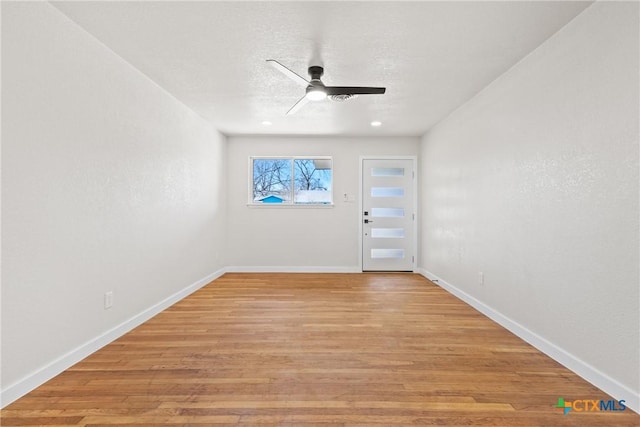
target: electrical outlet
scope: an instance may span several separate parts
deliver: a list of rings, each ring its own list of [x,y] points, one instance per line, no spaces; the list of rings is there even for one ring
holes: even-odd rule
[[[109,291],[104,294],[104,309],[110,309],[113,305],[113,291]]]
[[[480,285],[484,285],[484,274],[483,272],[479,272],[478,276],[478,280]]]

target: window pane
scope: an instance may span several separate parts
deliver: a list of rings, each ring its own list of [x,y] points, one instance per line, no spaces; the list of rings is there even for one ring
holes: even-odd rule
[[[371,217],[404,217],[404,208],[371,208]]]
[[[404,238],[405,233],[403,228],[371,228],[371,238]]]
[[[371,175],[374,176],[404,176],[404,168],[372,168],[371,171]]]
[[[404,197],[404,188],[400,187],[371,187],[371,197]]]
[[[394,258],[392,259],[404,258],[404,249],[371,249],[371,259],[378,258],[376,259],[385,258]]]
[[[332,204],[332,176],[331,159],[294,159],[294,181],[295,185],[294,192],[294,203],[299,204]]]
[[[253,159],[253,199],[254,203],[288,203],[291,199],[291,159],[269,159]]]

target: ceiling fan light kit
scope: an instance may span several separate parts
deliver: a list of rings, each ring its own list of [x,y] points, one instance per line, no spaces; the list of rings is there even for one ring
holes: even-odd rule
[[[317,66],[310,66],[307,71],[311,78],[307,80],[277,61],[272,59],[266,61],[279,71],[297,83],[306,87],[304,96],[295,103],[288,111],[287,116],[296,112],[309,101],[320,101],[326,98],[336,101],[343,101],[354,98],[358,95],[373,94],[385,94],[386,88],[382,87],[373,87],[325,86],[321,80],[324,71],[323,67]]]
[[[325,92],[322,88],[316,87],[312,87],[306,92],[306,96],[309,100],[314,101],[320,101],[326,98],[327,97],[326,90]]]

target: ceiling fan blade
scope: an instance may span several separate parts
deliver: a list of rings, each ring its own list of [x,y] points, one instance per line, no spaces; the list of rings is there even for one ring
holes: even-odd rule
[[[352,87],[330,86],[325,87],[327,95],[355,95],[378,94],[384,94],[387,88],[381,87]]]
[[[310,84],[310,82],[277,61],[272,59],[265,60],[276,69],[294,81],[303,86],[306,87]]]
[[[306,95],[305,95],[294,104],[289,110],[286,114],[287,115],[292,115],[294,114],[301,108],[309,102],[309,100]]]

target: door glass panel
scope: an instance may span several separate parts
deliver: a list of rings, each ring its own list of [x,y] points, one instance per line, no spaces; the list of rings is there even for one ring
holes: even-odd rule
[[[371,258],[375,259],[386,258],[400,259],[404,258],[404,249],[371,249]]]
[[[404,168],[375,168],[375,167],[371,169],[371,175],[376,177],[381,176],[404,176]]]
[[[404,208],[371,208],[371,217],[404,217]]]
[[[404,197],[404,189],[401,187],[371,187],[371,197]]]
[[[404,238],[405,234],[403,228],[371,228],[371,238]]]

